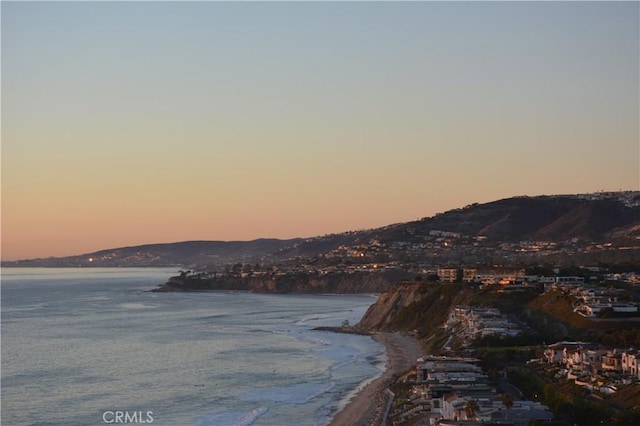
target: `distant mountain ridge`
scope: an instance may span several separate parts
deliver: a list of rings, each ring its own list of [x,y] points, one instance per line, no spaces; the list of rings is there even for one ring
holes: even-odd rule
[[[636,245],[640,245],[640,191],[626,191],[617,193],[539,196],[519,196],[481,204],[476,203],[418,220],[355,233],[348,235],[351,245],[362,244],[375,240],[387,245],[396,242],[420,242],[434,232],[458,234],[466,237],[484,238],[491,243],[498,244],[502,242],[535,241],[561,242],[575,239],[586,241],[606,243],[610,240],[629,241]],[[289,250],[289,255],[309,255],[309,246],[317,244],[316,240],[306,241]],[[346,233],[332,238],[346,239]],[[335,248],[341,244],[332,244]],[[331,245],[326,241],[325,246]]]
[[[541,196],[537,197],[517,197],[500,200],[484,204],[476,204],[406,224],[420,230],[431,230],[435,229],[472,236],[484,236],[488,239],[498,241],[542,240],[547,241],[565,240],[576,238],[588,240],[601,239],[621,228],[630,228],[640,223],[640,205],[628,206],[619,200],[611,199],[590,200],[568,196]],[[393,238],[392,231],[384,238]]]
[[[151,267],[174,266],[179,267],[192,264],[226,263],[238,260],[260,257],[268,253],[299,243],[303,239],[294,239],[284,240],[263,238],[250,241],[188,241],[182,242],[150,244],[109,249],[75,256],[52,258],[33,259],[3,262],[3,266],[27,266],[31,267],[44,266],[66,267],[81,266],[134,266]]]
[[[449,233],[471,238],[482,239],[493,244],[523,241],[549,241],[554,242],[576,240],[598,243],[607,243],[613,240],[640,246],[640,191],[624,191],[626,192],[543,196],[519,196],[481,204],[476,203],[416,221],[391,225],[371,230],[344,233],[304,239],[299,238],[286,240],[270,239],[259,239],[251,241],[190,241],[174,243],[152,244],[103,250],[78,256],[3,262],[3,266],[171,266],[221,264],[236,262],[276,261],[296,257],[310,257],[326,253],[341,247],[376,242],[387,246],[403,242],[419,242],[436,233]]]

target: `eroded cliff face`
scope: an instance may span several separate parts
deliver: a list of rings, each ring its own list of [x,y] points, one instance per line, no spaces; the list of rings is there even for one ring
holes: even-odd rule
[[[420,282],[407,282],[395,285],[379,295],[377,300],[367,311],[355,328],[361,331],[382,330],[390,330],[394,328],[392,325],[399,314],[403,309],[413,304],[418,303],[428,296],[428,292],[424,289],[427,284]]]
[[[275,275],[243,278],[235,277],[202,278],[197,276],[173,277],[154,291],[160,292],[185,291],[229,290],[248,291],[262,293],[333,293],[337,294],[358,293],[380,293],[388,289],[395,283],[406,276],[404,272],[382,273],[339,273],[322,275],[308,274]]]
[[[474,296],[474,290],[467,285],[462,284],[435,283],[420,281],[416,282],[404,282],[393,286],[378,296],[378,300],[370,307],[361,320],[355,327],[359,332],[384,331],[395,331],[415,333],[418,338],[426,338],[442,327],[452,306],[461,304],[466,305],[472,303]]]

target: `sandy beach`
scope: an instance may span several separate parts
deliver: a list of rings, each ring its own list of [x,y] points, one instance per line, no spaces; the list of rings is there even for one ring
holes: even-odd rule
[[[412,337],[397,333],[377,332],[371,336],[386,346],[388,359],[386,371],[379,377],[364,387],[347,405],[344,409],[338,412],[330,424],[332,426],[373,426],[378,424],[386,407],[387,399],[385,391],[394,375],[402,373],[415,365],[416,360],[421,354],[416,340]]]

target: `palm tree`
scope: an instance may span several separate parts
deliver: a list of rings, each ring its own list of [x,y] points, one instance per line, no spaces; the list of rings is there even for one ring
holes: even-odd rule
[[[507,414],[506,414],[505,418],[508,418],[508,414],[514,403],[513,397],[509,394],[508,393],[504,393],[503,395],[502,393],[502,403],[507,410]]]
[[[476,412],[479,411],[480,407],[475,399],[472,399],[468,401],[467,402],[464,409],[467,417],[467,419],[474,419],[475,417]]]

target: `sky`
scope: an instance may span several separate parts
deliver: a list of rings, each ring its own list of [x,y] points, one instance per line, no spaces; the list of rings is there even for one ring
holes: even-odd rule
[[[1,2],[2,137],[2,260],[82,254],[114,247],[178,241],[308,237],[410,221],[469,204],[522,195],[562,194],[640,189],[639,87],[639,2],[5,2]]]

